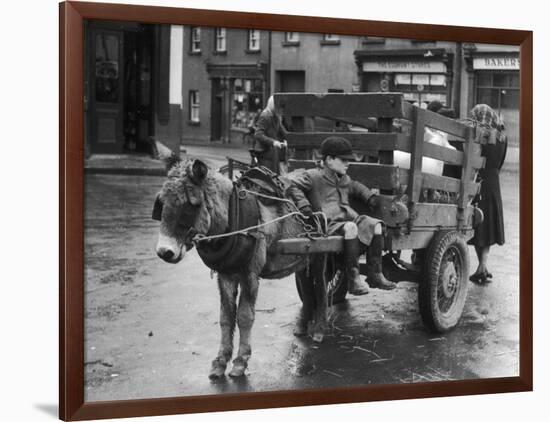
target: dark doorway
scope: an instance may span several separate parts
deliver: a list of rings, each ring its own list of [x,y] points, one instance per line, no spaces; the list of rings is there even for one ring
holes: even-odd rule
[[[211,141],[220,140],[222,135],[222,119],[223,99],[222,95],[215,95],[213,98],[212,106],[211,137]]]
[[[150,152],[149,137],[154,134],[153,128],[152,95],[152,85],[153,69],[152,65],[153,51],[153,25],[140,25],[137,31],[125,31],[124,36],[125,55],[124,112],[124,150],[130,152]]]
[[[223,135],[224,121],[224,98],[225,92],[220,78],[213,78],[212,81],[211,123],[211,141],[216,141],[221,140]]]
[[[305,92],[305,71],[277,71],[276,80],[276,86],[275,88],[276,92]]]
[[[86,132],[88,153],[149,152],[150,146],[148,140],[152,132],[152,100],[151,96],[153,33],[153,25],[127,24],[104,22],[88,22],[86,29],[86,65],[85,92]]]

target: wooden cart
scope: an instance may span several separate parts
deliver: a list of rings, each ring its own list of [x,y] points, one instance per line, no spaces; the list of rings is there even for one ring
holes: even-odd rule
[[[466,242],[473,236],[474,226],[483,219],[482,212],[471,204],[480,187],[476,180],[477,171],[484,166],[480,143],[473,127],[412,105],[398,93],[313,94],[308,93],[275,94],[275,103],[285,118],[291,117],[304,130],[292,132],[286,137],[294,158],[288,161],[291,169],[316,167],[315,152],[326,137],[335,135],[334,131],[315,131],[320,123],[335,122],[334,130],[351,142],[354,150],[363,161],[351,163],[348,174],[354,179],[388,196],[373,215],[384,220],[387,229],[386,249],[383,263],[385,276],[394,281],[417,281],[420,312],[424,322],[434,331],[443,332],[453,328],[461,317],[467,295],[469,268],[469,254]],[[343,301],[348,290],[340,257],[343,250],[343,237],[331,236],[314,240],[305,238],[280,240],[277,251],[284,254],[306,254],[331,252],[327,272],[333,302]],[[455,177],[422,173],[423,156],[443,161],[448,169],[454,169]],[[458,148],[453,149],[425,142],[426,127],[444,132]],[[395,150],[410,154],[410,169],[401,168],[393,163]],[[395,208],[394,196],[406,194],[405,207]],[[301,293],[301,280],[307,273],[297,273],[297,290]],[[404,261],[401,251],[412,250],[410,262]],[[368,213],[363,204],[352,204],[359,213]],[[366,269],[362,264],[360,272],[365,273]]]

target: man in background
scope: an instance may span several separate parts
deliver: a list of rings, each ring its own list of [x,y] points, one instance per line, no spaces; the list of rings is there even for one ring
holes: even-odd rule
[[[259,166],[264,166],[278,174],[280,173],[280,161],[285,161],[286,147],[286,139],[287,131],[282,123],[281,117],[276,110],[273,95],[268,100],[266,107],[260,114],[256,123],[255,128],[253,151]]]

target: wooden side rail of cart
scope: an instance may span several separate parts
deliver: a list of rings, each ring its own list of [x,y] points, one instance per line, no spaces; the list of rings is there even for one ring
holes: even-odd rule
[[[294,148],[294,159],[288,162],[292,169],[315,167],[317,163],[309,158],[311,150],[318,148],[326,137],[336,135],[343,136],[350,141],[356,153],[368,153],[379,158],[377,163],[357,162],[351,163],[348,173],[352,178],[389,195],[407,193],[408,218],[404,221],[385,221],[390,231],[390,248],[396,250],[426,247],[435,231],[446,229],[458,230],[467,238],[472,237],[475,213],[470,203],[480,188],[475,179],[477,170],[484,166],[484,159],[481,155],[481,146],[473,128],[459,122],[409,104],[400,93],[356,93],[348,94],[332,93],[326,94],[286,93],[275,95],[275,104],[284,116],[299,116],[312,120],[316,117],[370,127],[377,126],[377,132],[314,132],[290,132],[287,137],[289,148]],[[422,161],[424,157],[442,161],[446,164],[461,167],[461,179],[422,172]],[[426,127],[447,133],[455,140],[462,140],[463,152],[423,141]],[[450,204],[421,202],[421,192],[428,190],[434,190],[454,198]],[[394,165],[393,155],[395,150],[410,153],[410,170]],[[404,133],[393,130],[394,122],[407,121],[411,126],[410,133]],[[363,211],[361,204],[355,204],[359,212]]]

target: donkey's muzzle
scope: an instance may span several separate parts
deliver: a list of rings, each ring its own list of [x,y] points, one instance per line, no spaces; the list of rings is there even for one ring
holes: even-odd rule
[[[168,248],[158,248],[157,250],[157,254],[160,258],[166,262],[171,263],[176,263],[180,261],[181,259],[181,254],[178,256],[176,256],[176,253],[172,250]]]

